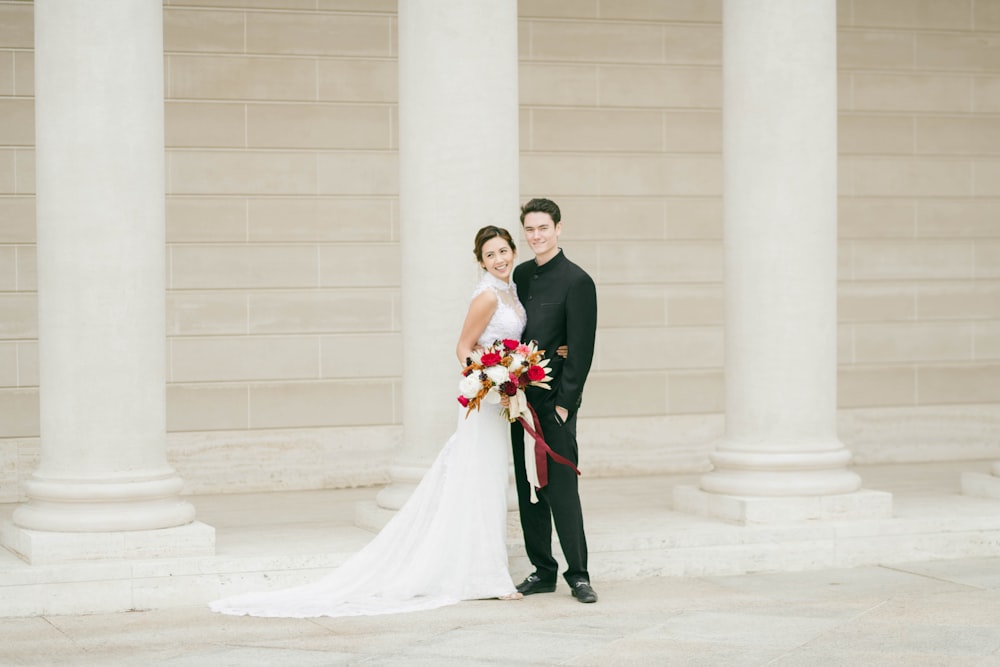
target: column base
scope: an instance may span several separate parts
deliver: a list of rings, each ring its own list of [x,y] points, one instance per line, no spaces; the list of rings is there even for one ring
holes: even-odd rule
[[[121,559],[139,559],[202,556],[210,556],[215,554],[215,528],[200,522],[193,522],[179,527],[150,530],[107,532],[63,532],[41,531],[24,528],[5,518],[0,521],[0,544],[7,548],[32,565],[40,565],[70,562]]]
[[[967,472],[961,474],[961,487],[963,495],[995,499],[1000,499],[1000,477],[990,474]]]
[[[721,519],[743,525],[768,524],[816,520],[852,520],[892,518],[892,494],[887,492],[863,490],[842,494],[811,496],[751,497],[709,493],[696,486],[679,486],[674,488],[673,507],[676,511]]]

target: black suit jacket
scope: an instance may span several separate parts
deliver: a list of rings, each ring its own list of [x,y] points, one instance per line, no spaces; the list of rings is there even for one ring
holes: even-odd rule
[[[528,387],[527,398],[537,409],[543,405],[551,409],[558,405],[573,413],[579,408],[584,387],[593,359],[597,319],[597,303],[595,283],[584,270],[566,258],[561,249],[554,258],[539,267],[533,259],[516,267],[513,277],[519,297],[527,312],[527,324],[523,339],[537,341],[540,349],[545,350],[553,376],[552,390]],[[560,345],[567,345],[570,353],[565,360],[555,354]]]

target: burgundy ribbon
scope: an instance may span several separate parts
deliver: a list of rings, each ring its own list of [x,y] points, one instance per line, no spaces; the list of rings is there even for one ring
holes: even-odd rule
[[[535,441],[535,457],[539,483],[539,488],[545,487],[547,483],[547,462],[546,455],[550,456],[554,461],[572,468],[577,475],[581,474],[577,467],[569,460],[555,452],[551,448],[544,440],[540,423],[537,413],[531,405],[526,403],[531,414],[534,428],[522,417],[518,417],[518,422],[520,422],[524,429]]]

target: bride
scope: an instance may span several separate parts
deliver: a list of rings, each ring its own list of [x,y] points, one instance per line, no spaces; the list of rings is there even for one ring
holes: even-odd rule
[[[210,603],[211,610],[225,614],[294,618],[387,614],[432,609],[465,600],[491,598],[520,599],[508,570],[506,540],[508,475],[509,425],[498,404],[483,404],[478,412],[460,408],[457,427],[407,502],[371,542],[326,577],[310,584],[282,590],[238,595]],[[511,279],[517,250],[507,229],[486,225],[475,236],[474,253],[484,272],[474,291],[457,346],[457,356],[463,368],[474,349],[500,339],[520,339],[527,319]]]

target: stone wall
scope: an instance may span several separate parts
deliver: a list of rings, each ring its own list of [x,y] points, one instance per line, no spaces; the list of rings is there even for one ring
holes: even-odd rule
[[[192,493],[380,483],[401,436],[396,27],[394,0],[169,0],[164,3],[167,167],[168,440],[171,458]],[[520,12],[521,192],[554,198],[564,207],[564,249],[598,282],[600,310],[597,356],[582,415],[583,463],[591,474],[701,470],[723,423],[723,362],[721,146],[721,1],[521,0]],[[1000,457],[1000,29],[1000,1],[843,0],[839,5],[840,117],[840,435],[861,461]],[[37,464],[37,335],[34,269],[32,3],[0,1],[0,502],[19,499],[19,483]]]

